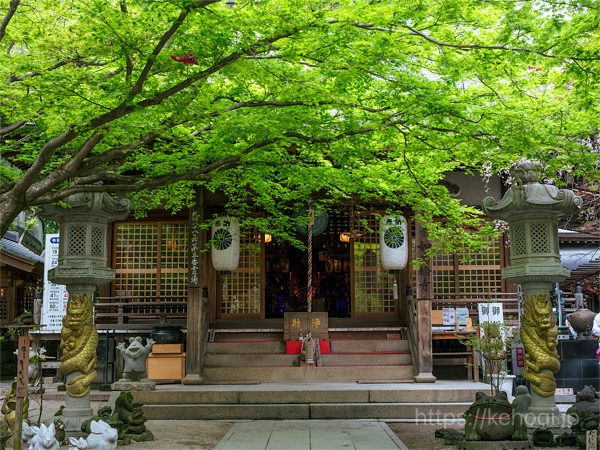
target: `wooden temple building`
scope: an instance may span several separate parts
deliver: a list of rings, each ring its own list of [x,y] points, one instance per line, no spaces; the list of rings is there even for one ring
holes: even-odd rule
[[[311,255],[256,230],[240,230],[238,269],[228,273],[216,269],[209,251],[203,251],[212,233],[199,227],[204,220],[223,213],[223,197],[203,194],[193,209],[175,215],[156,210],[143,220],[131,219],[111,223],[107,245],[108,265],[115,270],[115,281],[100,288],[95,300],[96,326],[105,342],[102,352],[132,335],[146,337],[157,330],[182,329],[184,341],[178,354],[164,355],[158,366],[170,365],[165,374],[156,375],[190,384],[329,381],[384,382],[434,382],[436,378],[449,376],[477,380],[479,373],[467,364],[475,361],[473,352],[459,343],[455,334],[466,326],[444,324],[443,308],[466,308],[470,319],[476,325],[478,303],[502,303],[505,323],[518,325],[518,288],[503,281],[501,271],[509,262],[509,246],[504,237],[489,242],[489,250],[478,254],[439,254],[417,269],[410,263],[429,246],[426,232],[411,220],[410,211],[402,211],[407,221],[403,244],[408,247],[408,264],[400,271],[385,270],[382,263],[379,216],[387,207],[383,204],[364,209],[342,206],[326,211],[326,220],[315,222]],[[502,180],[449,172],[445,182],[454,195],[469,205],[479,206],[484,196],[502,197]],[[320,340],[321,359],[312,366],[299,365],[299,338],[309,331]],[[28,261],[8,260],[9,247],[2,248],[2,274],[19,272],[25,282],[41,261],[38,255]],[[4,323],[15,317],[16,296],[2,303]],[[590,236],[569,236],[569,243],[588,242]],[[310,314],[308,303],[309,264],[312,275]],[[307,243],[307,231],[298,229],[298,238]],[[3,277],[2,293],[9,292],[10,283]],[[44,340],[60,339],[58,335],[41,335]]]

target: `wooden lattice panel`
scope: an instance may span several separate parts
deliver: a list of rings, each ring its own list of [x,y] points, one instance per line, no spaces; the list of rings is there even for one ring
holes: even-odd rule
[[[34,309],[35,291],[36,286],[31,283],[27,283],[18,288],[17,298],[19,299],[16,306],[16,315],[17,317],[27,311],[32,313]]]
[[[455,272],[453,268],[442,268],[434,266],[433,273],[433,289],[434,295],[440,295],[455,294],[456,290],[455,283]]]
[[[135,223],[122,223],[115,226],[114,266],[116,273],[114,284],[115,296],[123,296],[132,297],[140,301],[151,301],[161,296],[163,301],[169,301],[164,296],[182,297],[187,295],[187,224],[175,222],[137,222]]]
[[[114,255],[114,267],[118,273],[138,273],[142,270],[156,270],[158,259],[158,224],[154,223],[141,223],[121,224],[116,225],[116,243]]]
[[[489,245],[485,253],[474,253],[462,258],[464,262],[459,265],[459,290],[461,294],[472,294],[490,292],[501,292],[502,287],[500,242],[497,240],[489,241]]]
[[[167,269],[175,269],[175,271],[187,271],[187,254],[188,228],[186,224],[163,224],[161,228],[161,240],[162,244],[161,253],[161,268],[163,272]]]
[[[240,256],[238,269],[230,274],[221,276],[221,290],[220,315],[221,317],[229,315],[248,315],[257,316],[261,314],[261,243],[254,237],[258,235],[256,230],[253,232],[241,234],[240,243]]]
[[[496,240],[491,240],[485,253],[463,253],[456,256],[452,254],[437,254],[433,261],[434,296],[446,298],[453,296],[498,292],[502,292],[501,259],[500,242]]]
[[[455,294],[456,290],[455,281],[455,259],[453,254],[444,254],[438,253],[433,257],[432,264],[432,273],[433,289],[434,295],[438,295]]]
[[[393,276],[381,266],[379,243],[379,222],[375,215],[368,215],[368,226],[363,228],[364,232],[362,236],[356,238],[353,245],[354,265],[354,302],[353,313],[363,314],[367,313],[386,314],[393,314],[396,309],[396,302],[393,297]],[[369,232],[366,227],[374,231]]]

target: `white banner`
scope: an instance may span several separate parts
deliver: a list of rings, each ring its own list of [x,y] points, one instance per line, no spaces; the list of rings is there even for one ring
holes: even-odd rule
[[[48,271],[58,265],[59,241],[59,234],[46,235],[44,278],[44,282],[43,301],[41,315],[41,324],[47,325],[41,329],[45,333],[60,333],[62,326],[62,320],[66,313],[67,304],[69,295],[64,285],[57,285],[48,280]]]
[[[479,323],[491,322],[495,322],[504,323],[503,318],[503,307],[502,303],[478,303],[478,307]]]

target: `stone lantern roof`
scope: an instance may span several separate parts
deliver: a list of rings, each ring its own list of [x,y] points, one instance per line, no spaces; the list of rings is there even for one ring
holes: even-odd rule
[[[571,190],[561,189],[549,184],[542,184],[542,164],[538,161],[523,159],[511,166],[509,172],[513,181],[513,186],[509,189],[501,200],[497,201],[491,197],[486,197],[483,201],[483,210],[490,218],[499,218],[511,220],[511,218],[520,216],[524,214],[543,215],[557,218],[565,215],[578,213],[582,205],[582,201],[580,197],[575,196]]]

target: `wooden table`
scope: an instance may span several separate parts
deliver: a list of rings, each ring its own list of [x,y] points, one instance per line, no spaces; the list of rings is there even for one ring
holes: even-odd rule
[[[465,357],[467,364],[467,379],[477,382],[479,381],[479,355],[476,349],[466,345],[466,352],[444,352],[432,353],[433,357],[440,356],[452,356]],[[478,335],[478,330],[473,330],[471,331],[450,331],[432,332],[432,341],[439,340],[454,340],[458,342]]]

